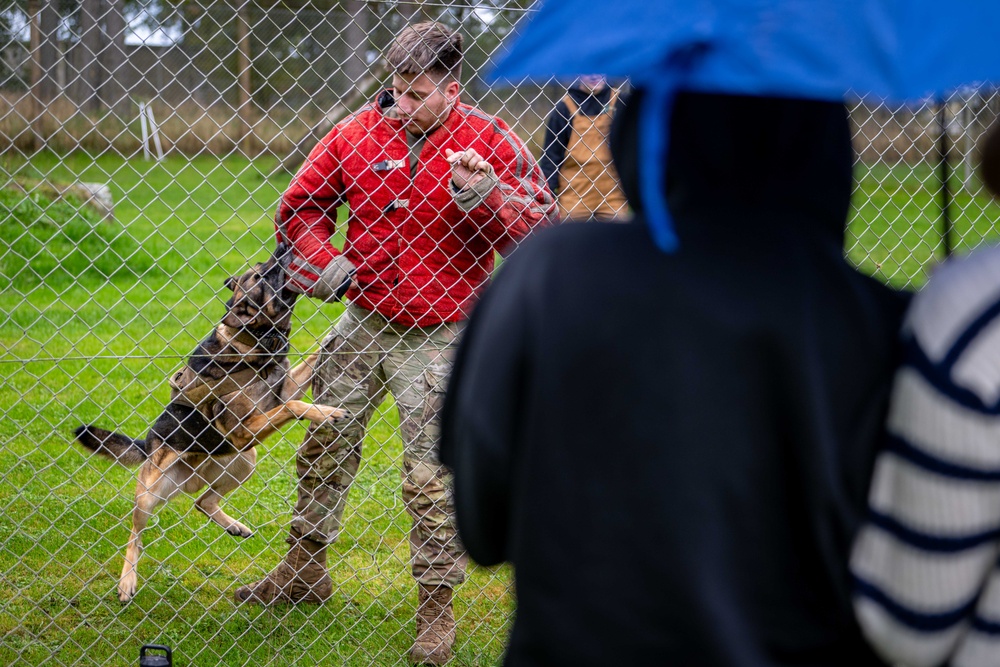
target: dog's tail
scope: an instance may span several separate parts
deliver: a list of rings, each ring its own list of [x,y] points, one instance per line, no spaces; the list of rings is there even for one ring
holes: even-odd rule
[[[80,425],[74,433],[79,443],[88,450],[129,467],[141,465],[148,457],[145,440],[139,440],[89,425]]]

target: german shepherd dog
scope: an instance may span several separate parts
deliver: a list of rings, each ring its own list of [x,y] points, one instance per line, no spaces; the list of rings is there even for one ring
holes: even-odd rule
[[[292,370],[287,359],[292,309],[297,295],[285,288],[285,274],[278,257],[284,250],[240,276],[227,279],[225,286],[233,291],[226,314],[212,334],[197,346],[182,369],[171,378],[171,400],[142,441],[85,424],[74,432],[79,443],[92,452],[127,466],[140,466],[130,535],[118,591],[119,601],[128,602],[136,593],[138,561],[142,550],[142,533],[155,508],[180,492],[193,493],[209,487],[195,502],[196,507],[231,535],[249,538],[253,531],[226,514],[218,505],[222,496],[238,487],[252,475],[256,460],[255,446],[292,419],[304,419],[317,424],[330,424],[348,417],[346,410],[298,401],[312,381],[317,353]]]

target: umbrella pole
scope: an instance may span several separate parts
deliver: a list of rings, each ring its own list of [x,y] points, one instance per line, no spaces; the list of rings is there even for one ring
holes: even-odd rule
[[[947,106],[946,101],[942,99],[939,105],[939,163],[941,186],[941,232],[942,244],[945,260],[952,255],[951,237],[952,222],[951,217],[951,196],[950,185],[951,171],[949,158],[950,150],[950,139],[948,131],[946,114]]]

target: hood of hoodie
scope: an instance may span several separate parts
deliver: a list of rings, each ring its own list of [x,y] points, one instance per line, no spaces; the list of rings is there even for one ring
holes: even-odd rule
[[[757,234],[784,233],[788,224],[841,246],[853,187],[853,154],[847,110],[843,104],[808,100],[681,92],[676,98],[670,118],[669,149],[665,173],[667,201],[683,252],[685,239],[694,236],[706,225],[736,232],[752,227]],[[609,143],[625,194],[638,217],[643,215],[639,194],[639,172],[650,163],[642,151],[639,117],[644,95],[640,88],[625,101],[615,118]]]
[[[578,82],[567,89],[567,94],[572,98],[582,113],[593,116],[604,112],[611,100],[613,89],[608,83],[601,90],[594,92],[588,89],[584,89]]]

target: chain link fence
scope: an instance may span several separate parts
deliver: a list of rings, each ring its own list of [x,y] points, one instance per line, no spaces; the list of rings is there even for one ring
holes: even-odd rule
[[[251,606],[234,603],[234,590],[267,574],[283,557],[297,496],[296,450],[317,431],[297,422],[259,445],[256,472],[223,500],[223,507],[253,535],[244,540],[209,522],[186,493],[155,510],[145,531],[137,591],[122,605],[119,584],[135,504],[136,471],[92,456],[74,442],[74,428],[88,423],[142,438],[172,397],[168,381],[226,313],[226,280],[269,258],[274,248],[274,211],[293,174],[319,139],[391,85],[381,54],[403,25],[430,18],[460,30],[466,40],[462,100],[502,119],[537,158],[544,150],[545,120],[566,92],[559,84],[493,90],[484,83],[485,68],[519,19],[531,11],[528,0],[290,2],[186,0],[11,0],[0,13],[0,159],[5,183],[0,193],[0,393],[0,665],[135,665],[143,643],[168,644],[178,665],[404,665],[417,628],[411,512],[427,511],[414,504],[414,441],[434,431],[413,412],[428,400],[404,398],[408,385],[434,385],[434,376],[377,370],[380,389],[365,393],[370,421],[362,444],[352,450],[356,469],[341,466],[332,486],[349,487],[337,541],[328,548],[333,595],[323,606]],[[851,109],[858,157],[856,205],[846,234],[845,253],[861,270],[898,287],[918,287],[949,246],[963,252],[992,237],[999,210],[983,192],[974,172],[976,141],[997,116],[1000,100],[968,91],[906,111],[860,103]],[[469,565],[466,581],[455,589],[455,665],[499,664],[514,604],[508,571]],[[289,358],[294,366],[316,351],[344,314],[345,305],[298,298],[292,321]],[[396,335],[396,357],[426,369],[442,360],[408,360]],[[332,245],[343,248],[345,210]],[[384,320],[372,336],[400,333]],[[373,348],[352,349],[358,359]]]

